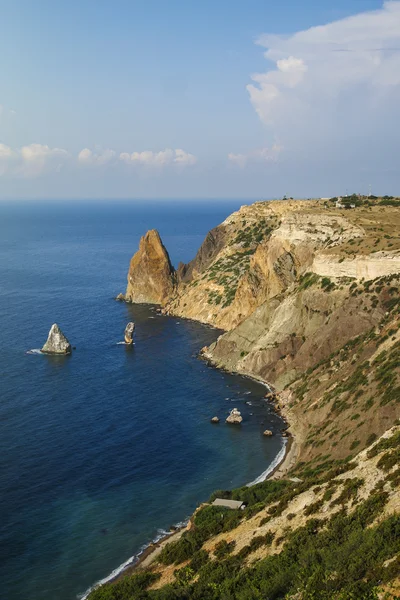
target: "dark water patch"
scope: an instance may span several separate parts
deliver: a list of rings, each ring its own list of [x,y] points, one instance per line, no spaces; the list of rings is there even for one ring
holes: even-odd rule
[[[151,306],[129,306],[111,299],[124,288],[129,258],[136,249],[140,235],[153,226],[158,226],[175,262],[192,258],[206,232],[231,212],[232,207],[195,207],[195,219],[191,209],[165,207],[154,215],[152,207],[75,205],[51,207],[0,207],[0,329],[2,333],[0,425],[0,573],[2,593],[7,600],[72,600],[96,581],[103,578],[171,524],[181,521],[216,488],[237,486],[255,479],[273,460],[283,443],[280,435],[267,439],[261,435],[266,426],[278,433],[282,423],[263,401],[264,387],[247,379],[216,371],[196,358],[199,348],[214,341],[219,332],[188,320],[156,316]],[[52,322],[58,322],[76,350],[69,358],[25,353],[29,350],[42,347]],[[243,426],[236,428],[222,422],[232,407],[237,406],[244,416]],[[120,345],[126,323],[132,319],[136,324],[135,346]],[[220,415],[221,423],[215,427],[208,422],[213,415]]]

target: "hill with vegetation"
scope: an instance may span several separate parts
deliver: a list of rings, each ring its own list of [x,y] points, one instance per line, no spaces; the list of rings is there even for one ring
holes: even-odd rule
[[[173,286],[163,305],[164,312],[213,324],[225,330],[215,343],[200,352],[211,364],[268,382],[273,389],[272,400],[289,422],[290,448],[283,465],[273,478],[259,484],[230,491],[220,490],[213,496],[241,500],[247,505],[244,511],[225,509],[206,503],[195,512],[187,528],[163,543],[130,574],[91,593],[90,600],[167,599],[183,598],[241,600],[290,598],[294,600],[400,598],[400,464],[400,199],[351,197],[344,209],[333,201],[293,201],[259,202],[242,208],[209,233],[194,260],[172,272]]]

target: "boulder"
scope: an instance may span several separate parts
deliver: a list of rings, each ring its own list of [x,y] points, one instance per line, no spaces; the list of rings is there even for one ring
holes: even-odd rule
[[[237,408],[233,408],[230,412],[230,413],[226,420],[226,423],[235,424],[239,424],[243,421],[243,417],[242,417],[240,412]]]
[[[53,354],[70,354],[72,350],[71,346],[68,340],[65,336],[60,329],[57,324],[53,324],[48,335],[47,341],[42,348],[42,353]]]
[[[170,261],[168,253],[163,244],[157,230],[150,230],[141,238],[138,252],[131,259],[128,275],[128,283],[125,296],[126,302],[156,304],[165,304],[170,298],[175,289],[176,277],[175,271]]]
[[[215,416],[211,419],[211,423],[219,423],[220,421],[219,417]]]
[[[129,322],[126,327],[124,333],[125,343],[130,345],[133,344],[133,338],[135,327],[135,326],[134,322]]]
[[[272,431],[267,429],[267,431],[266,429],[263,433],[264,436],[269,437],[273,436],[273,435]]]
[[[119,293],[115,299],[115,300],[120,301],[125,301],[125,295],[121,293]]]

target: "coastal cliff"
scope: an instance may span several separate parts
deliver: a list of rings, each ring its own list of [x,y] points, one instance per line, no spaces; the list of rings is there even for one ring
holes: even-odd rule
[[[226,330],[214,343],[201,351],[202,357],[216,366],[267,382],[275,389],[277,407],[289,421],[296,438],[297,460],[311,459],[325,447],[337,458],[345,457],[354,442],[363,447],[373,427],[375,435],[382,435],[397,413],[396,391],[390,401],[382,400],[386,391],[374,374],[374,361],[381,347],[397,357],[400,301],[400,212],[398,206],[387,206],[383,201],[367,199],[354,209],[338,209],[331,201],[282,201],[258,202],[241,208],[208,233],[195,258],[189,264],[180,264],[175,273],[157,232],[150,232],[142,239],[139,251],[131,261],[126,298],[132,301],[159,301],[164,313],[198,320]],[[357,372],[364,385],[344,385],[342,381],[351,380]],[[155,264],[146,258],[155,245],[157,257]],[[316,431],[329,433],[327,438],[314,440]],[[393,374],[394,389],[398,391],[397,372],[397,365]],[[163,290],[155,295],[153,289]]]
[[[111,587],[103,597],[101,589],[93,593],[92,598],[124,598],[122,586],[134,586],[131,598],[257,599],[261,598],[384,599],[400,597],[400,475],[399,470],[400,410],[400,200],[389,206],[381,199],[364,199],[357,208],[344,210],[327,201],[292,201],[260,202],[241,208],[208,234],[193,262],[179,265],[169,292],[160,302],[164,313],[198,320],[226,330],[213,345],[201,350],[201,356],[213,365],[267,382],[271,386],[274,405],[288,420],[290,437],[284,462],[269,481],[232,491],[220,490],[195,512],[186,528],[165,541],[138,565],[135,572]],[[244,511],[216,508],[209,504],[216,497],[239,500],[247,504]],[[146,275],[136,280],[136,262],[129,274],[144,287],[150,285]]]

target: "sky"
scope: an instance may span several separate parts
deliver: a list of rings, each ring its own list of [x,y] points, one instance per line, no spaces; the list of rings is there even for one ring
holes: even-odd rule
[[[161,0],[0,0],[0,200],[18,199],[227,198],[325,197],[355,192],[400,195],[400,0],[384,1],[373,0]]]

